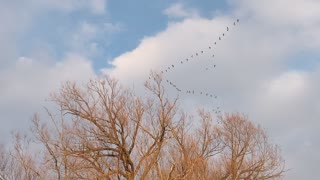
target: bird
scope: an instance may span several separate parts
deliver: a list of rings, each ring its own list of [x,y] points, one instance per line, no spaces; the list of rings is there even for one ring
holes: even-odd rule
[[[213,66],[216,67],[216,65]]]
[[[167,68],[170,70],[170,67]]]
[[[203,53],[203,51],[200,52]]]
[[[237,22],[239,22],[239,19],[237,19]]]
[[[193,58],[193,55],[191,55],[191,58]]]
[[[221,40],[221,37],[219,37],[219,40]]]
[[[198,56],[198,53],[196,53],[196,56]]]
[[[214,44],[216,45],[216,41]]]
[[[214,54],[211,56],[214,57]]]
[[[174,68],[174,65],[171,66]]]
[[[223,32],[223,37],[225,35]]]
[[[229,31],[229,27],[227,27],[227,31]]]
[[[163,71],[160,72],[163,73]]]
[[[185,60],[188,61],[188,58]]]
[[[166,72],[168,71],[166,70],[165,70]]]
[[[181,61],[181,64],[183,64],[183,61]]]
[[[211,46],[209,46],[209,49],[211,49]]]
[[[233,25],[235,26],[236,25],[235,21]]]

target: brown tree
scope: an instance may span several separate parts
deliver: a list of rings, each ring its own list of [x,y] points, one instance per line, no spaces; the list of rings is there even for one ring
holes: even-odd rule
[[[247,120],[247,118],[238,114],[227,114],[217,117],[204,110],[199,110],[198,116],[194,117],[183,112],[177,105],[177,99],[172,101],[166,98],[161,75],[151,73],[153,81],[146,82],[145,87],[152,93],[143,97],[138,97],[130,90],[120,86],[116,80],[107,78],[92,80],[85,85],[80,86],[73,82],[66,82],[59,91],[51,96],[58,108],[60,113],[47,110],[48,119],[34,115],[32,130],[35,143],[42,145],[41,153],[36,156],[23,145],[27,142],[17,136],[11,155],[10,163],[19,165],[17,170],[21,175],[15,179],[152,179],[228,179],[236,180],[241,179],[279,179],[284,173],[284,163],[281,158],[278,147],[270,144],[264,130]],[[7,159],[0,161],[0,178],[9,177],[9,173],[1,167],[8,169]],[[0,148],[0,158],[3,153]]]
[[[281,178],[284,172],[284,162],[281,156],[278,146],[271,144],[270,143],[266,134],[262,128],[247,120],[245,116],[237,114],[226,114],[222,117],[220,117],[220,123],[217,127],[219,135],[220,142],[222,142],[223,151],[216,157],[217,161],[214,163],[215,169],[215,174],[214,172],[215,179],[228,179],[237,180],[244,179],[242,180],[251,179],[258,180],[273,179],[277,179]]]

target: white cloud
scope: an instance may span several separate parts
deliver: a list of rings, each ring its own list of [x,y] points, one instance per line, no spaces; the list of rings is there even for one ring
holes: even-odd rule
[[[307,82],[308,83],[307,79],[303,73],[295,72],[285,72],[285,73],[267,83],[265,86],[267,87],[267,91],[266,96],[268,98],[277,97],[272,100],[272,101],[276,100],[281,101],[289,101],[299,97],[300,96],[306,94],[308,86]]]
[[[67,39],[65,43],[74,51],[75,51],[87,56],[92,57],[104,51],[100,45],[101,41],[105,45],[109,43],[109,37],[110,37],[115,33],[116,33],[120,32],[124,30],[123,26],[120,24],[114,23],[116,24],[110,23],[93,23],[85,21],[80,23],[76,29],[76,30],[72,35],[70,39]]]
[[[163,13],[169,17],[170,18],[184,18],[197,17],[199,16],[196,10],[192,9],[189,9],[185,8],[183,4],[179,3],[176,3],[165,9]]]
[[[92,11],[93,12],[97,14],[104,14],[105,12],[106,4],[106,0],[91,0],[90,3]]]
[[[71,53],[58,62],[44,63],[44,60],[38,61],[38,60],[25,57],[20,57],[14,67],[0,72],[0,80],[1,84],[0,93],[0,113],[1,117],[0,122],[5,128],[1,128],[0,141],[9,141],[10,130],[18,129],[23,130],[30,126],[30,119],[33,113],[43,111],[42,107],[45,105],[45,99],[47,99],[50,93],[56,91],[60,87],[61,83],[67,80],[82,82],[84,82],[95,76],[90,60],[77,54]]]
[[[313,51],[320,46],[319,40],[320,36],[316,31],[319,27],[320,17],[313,9],[318,6],[319,2],[309,0],[305,1],[299,0],[263,1],[245,0],[237,1],[230,1],[235,8],[233,12],[235,17],[225,16],[219,16],[212,19],[196,18],[188,18],[187,12],[179,5],[175,5],[165,11],[168,16],[186,18],[185,20],[169,24],[168,28],[153,36],[144,38],[137,48],[114,59],[112,63],[114,69],[102,69],[105,73],[113,75],[129,85],[134,82],[136,87],[142,85],[143,81],[148,79],[148,74],[151,68],[158,71],[166,69],[170,71],[163,77],[176,83],[181,89],[213,92],[219,96],[218,100],[209,100],[205,97],[180,94],[180,104],[189,108],[203,105],[208,107],[218,105],[227,111],[238,111],[247,113],[252,120],[261,124],[269,131],[271,138],[283,148],[283,153],[287,162],[287,168],[293,169],[287,173],[286,179],[314,179],[318,177],[314,173],[319,157],[317,153],[320,149],[320,145],[316,140],[320,138],[317,132],[320,126],[318,119],[320,115],[319,90],[320,61],[316,62],[316,67],[312,71],[289,68],[291,63],[295,63],[290,58],[294,57],[299,51]],[[170,85],[164,84],[170,96],[174,96],[178,93]],[[240,26],[231,25],[236,17],[240,17]],[[213,63],[217,65],[213,71],[205,69],[212,67]],[[191,55],[195,56],[197,52],[199,57],[191,59]],[[226,32],[226,26],[230,27],[230,31]],[[220,35],[222,41],[217,40]],[[209,46],[215,49],[210,51]],[[308,59],[303,60],[308,64]],[[218,45],[214,46],[216,40]],[[225,36],[221,36],[224,31]],[[184,60],[188,58],[188,63]],[[216,55],[212,58],[212,54]]]

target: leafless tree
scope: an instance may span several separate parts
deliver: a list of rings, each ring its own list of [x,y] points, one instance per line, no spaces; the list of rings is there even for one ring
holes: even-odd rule
[[[214,175],[216,179],[244,180],[249,179],[259,180],[270,179],[280,179],[284,172],[284,162],[281,156],[278,146],[271,144],[264,130],[260,127],[247,120],[245,116],[238,114],[226,114],[222,117],[220,117],[220,123],[217,127],[219,134],[219,138],[223,145],[223,151],[216,157],[217,161],[214,165],[216,169]]]
[[[16,172],[12,179],[156,179],[166,180],[173,179],[279,179],[284,173],[284,164],[277,146],[270,144],[264,130],[249,121],[245,117],[238,114],[226,114],[217,118],[204,110],[199,110],[197,116],[189,115],[177,107],[177,98],[172,101],[167,98],[162,83],[162,76],[153,72],[151,76],[153,80],[145,83],[145,87],[152,94],[141,97],[136,96],[133,91],[120,86],[116,80],[109,78],[101,78],[89,81],[86,85],[78,85],[73,82],[66,82],[57,93],[52,94],[52,99],[59,109],[58,113],[46,109],[47,119],[34,115],[32,128],[33,140],[37,145],[42,147],[40,153],[35,155],[28,149],[29,141],[17,134],[10,158],[6,158],[6,150],[0,148],[0,178],[6,179]],[[12,166],[19,168],[10,173],[6,170]]]

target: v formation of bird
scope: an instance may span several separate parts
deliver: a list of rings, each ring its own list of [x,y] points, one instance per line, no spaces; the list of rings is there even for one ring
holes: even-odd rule
[[[218,96],[208,92],[202,91],[197,91],[193,90],[185,89],[184,90],[180,88],[173,82],[168,79],[166,79],[165,82],[175,89],[179,93],[183,93],[189,95],[198,95],[203,96],[209,98],[216,99],[219,97]],[[198,57],[205,52],[204,48],[203,50],[202,50],[191,55],[190,57],[186,57],[184,60],[180,60],[176,65],[174,64],[169,65],[168,67],[162,70],[161,69],[161,74],[165,74],[175,69],[177,66],[182,65],[185,63],[191,62],[193,60]],[[212,44],[217,45],[217,42],[221,41],[224,36],[225,38],[227,31],[228,33],[230,31],[230,27],[228,25],[226,28],[226,32],[222,33],[222,36],[219,36],[218,39],[220,41],[216,41]],[[218,114],[221,113],[221,110],[219,106],[216,107],[212,109],[214,113]],[[234,23],[233,21],[233,26],[235,26],[239,23],[239,19],[237,19]],[[208,46],[208,50],[207,48],[206,50],[209,51],[213,50],[214,47],[212,46]],[[217,65],[215,64],[211,67],[216,69]],[[212,68],[207,67],[204,69],[208,70]],[[210,57],[213,58],[215,57],[214,54]],[[150,76],[149,79],[151,79]]]

